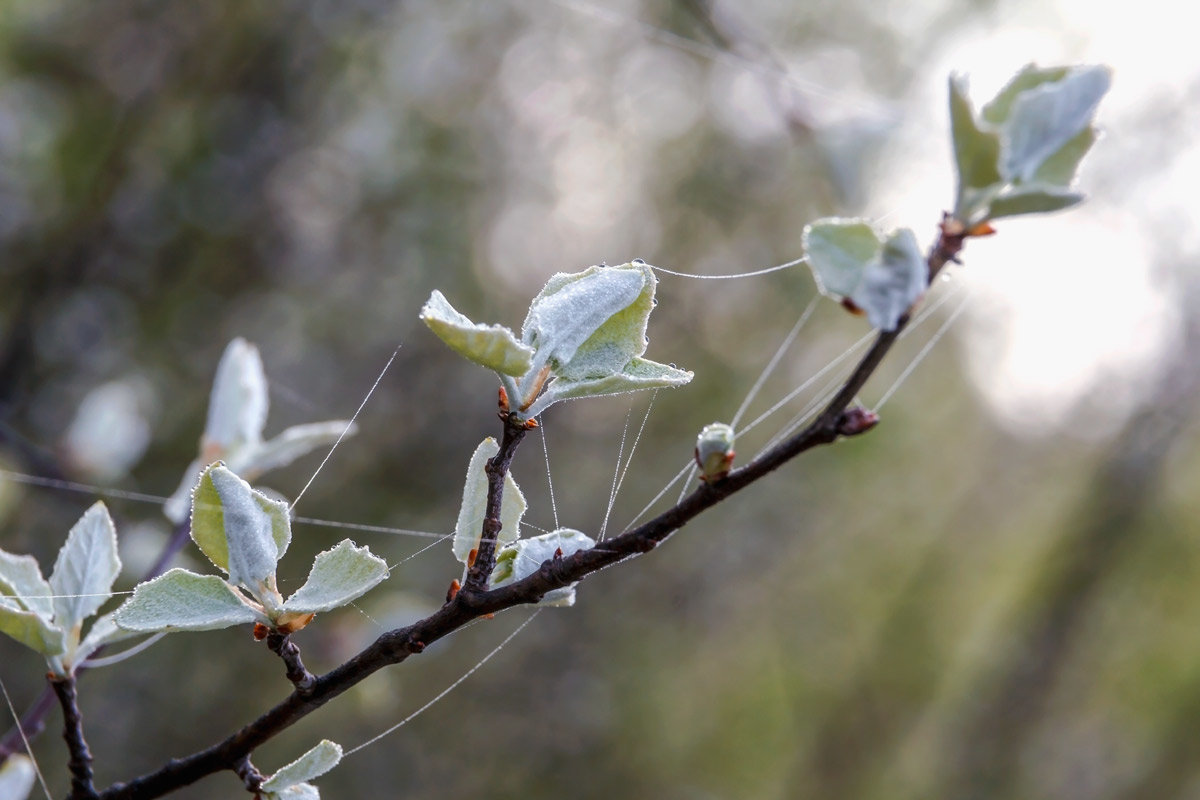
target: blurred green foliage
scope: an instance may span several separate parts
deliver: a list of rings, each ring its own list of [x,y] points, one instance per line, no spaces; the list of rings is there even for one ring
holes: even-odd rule
[[[493,379],[449,354],[416,320],[422,300],[439,287],[473,318],[516,324],[549,273],[633,258],[696,273],[738,272],[796,258],[803,224],[821,215],[857,213],[880,177],[872,159],[895,114],[944,115],[944,106],[907,108],[906,93],[924,60],[978,12],[930,4],[919,37],[875,3],[753,3],[741,11],[760,28],[740,29],[729,5],[692,3],[298,1],[291,3],[14,0],[0,5],[0,468],[166,496],[197,449],[212,373],[225,343],[238,334],[260,345],[272,384],[271,428],[352,414],[397,343],[398,360],[297,511],[303,517],[446,532],[452,529],[467,458],[482,436],[497,433]],[[1142,408],[1114,439],[1018,438],[996,424],[968,386],[957,348],[944,342],[890,405],[872,434],[812,453],[689,527],[658,552],[584,582],[575,609],[549,611],[451,696],[319,781],[326,797],[995,798],[1183,797],[1195,792],[1200,699],[1199,557],[1191,394],[1141,387]],[[608,526],[624,526],[687,460],[699,428],[731,414],[815,290],[804,269],[718,284],[663,278],[649,354],[697,372],[689,388],[658,394]],[[221,738],[286,694],[282,665],[243,630],[171,636],[143,656],[83,678],[80,695],[100,786],[131,777]],[[296,638],[311,670],[327,671],[381,631],[436,607],[458,570],[447,543],[405,561],[429,541],[298,523],[280,581],[294,590],[313,555],[349,534],[398,567],[356,610],[325,615]],[[626,455],[649,398],[632,396],[560,405],[544,421],[559,520],[552,515],[540,441],[531,436],[514,468],[538,526],[599,530],[627,423]],[[268,773],[326,736],[350,748],[401,720],[472,666],[528,613],[520,608],[469,629],[361,685],[255,755]],[[91,495],[16,483],[0,477],[0,545],[49,562]],[[749,420],[864,333],[863,323],[823,304],[748,416]],[[146,562],[169,530],[155,505],[108,497],[132,565]],[[42,689],[38,659],[0,641],[0,676],[20,706]],[[68,435],[89,392],[116,383],[122,412],[91,437]],[[34,748],[54,791],[66,792],[65,756],[58,736],[44,734]],[[801,397],[736,444],[740,460],[749,457],[812,397]],[[294,497],[317,466],[316,456],[270,476],[269,486]],[[178,795],[225,799],[240,791],[233,775],[218,775]],[[876,381],[880,393],[924,344],[906,339]],[[815,72],[834,89],[777,79],[786,67]],[[128,448],[119,467],[95,459],[95,443]],[[1194,358],[1166,364],[1194,387]],[[795,63],[777,62],[762,41],[785,48]]]

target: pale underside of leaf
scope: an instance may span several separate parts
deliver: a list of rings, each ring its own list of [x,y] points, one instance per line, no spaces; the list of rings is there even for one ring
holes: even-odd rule
[[[9,756],[0,767],[0,798],[7,800],[26,800],[35,784],[37,773],[32,760],[27,756],[21,753],[16,753]]]
[[[526,411],[529,417],[535,416],[551,404],[563,400],[630,392],[650,389],[679,387],[691,381],[695,373],[641,358],[633,358],[621,372],[599,378],[574,381],[556,377],[545,393]]]
[[[520,377],[530,370],[534,349],[519,342],[513,332],[504,326],[477,324],[453,308],[440,291],[435,290],[421,310],[420,317],[433,332],[455,351],[472,361],[506,375]]]
[[[595,541],[578,530],[563,528],[548,533],[515,542],[503,548],[500,552],[489,582],[492,588],[498,588],[521,580],[537,571],[543,563],[558,556],[567,557],[579,551],[595,547]],[[549,606],[572,606],[575,598],[574,584],[548,592],[538,604]]]
[[[318,789],[314,785],[307,783],[302,783],[289,786],[279,791],[270,791],[265,793],[266,800],[320,800],[320,794]]]
[[[111,597],[111,588],[120,570],[115,527],[103,502],[97,502],[90,507],[72,528],[59,553],[49,584],[54,595],[55,619],[58,626],[68,631],[74,629],[95,612]]]
[[[486,437],[475,450],[470,460],[464,485],[463,496],[453,538],[453,553],[459,561],[466,564],[469,558],[470,551],[478,548],[482,535],[482,525],[486,511],[488,484],[485,463],[499,452],[499,447],[494,438]],[[513,542],[519,535],[519,524],[526,508],[526,502],[512,474],[508,472],[505,476],[504,487],[501,500],[501,530],[497,537],[499,543]]]
[[[209,466],[201,477],[193,496],[192,537],[214,564],[228,573],[231,582],[254,588],[274,575],[276,564],[290,543],[290,522],[286,503],[269,499],[220,463]]]
[[[861,283],[850,296],[851,300],[864,311],[873,326],[884,331],[892,331],[897,327],[900,319],[923,294],[928,284],[928,267],[920,252],[914,235],[910,230],[904,229],[892,235],[885,244],[879,257],[866,265],[863,271]]]
[[[536,363],[557,365],[559,369],[570,363],[579,349],[617,314],[636,302],[654,277],[649,265],[632,263],[615,267],[594,266],[578,273],[559,273],[553,276],[532,303],[522,330],[522,342],[537,349]],[[631,320],[620,320],[617,324],[624,332],[629,328]],[[644,327],[641,336],[644,352]]]
[[[357,547],[347,538],[333,548],[317,555],[307,580],[283,605],[283,611],[299,613],[328,611],[346,604],[375,586],[389,576],[386,561],[372,554],[367,547]]]
[[[231,341],[224,352],[218,366],[211,393],[204,439],[206,446],[216,450],[215,457],[223,456],[229,450],[248,443],[260,441],[268,413],[269,397],[265,372],[258,349],[240,337]]]
[[[154,580],[136,586],[133,596],[117,610],[115,619],[119,626],[128,630],[144,632],[222,629],[234,625],[257,622],[270,623],[267,618],[249,605],[245,597],[226,581],[216,576],[203,576],[176,567]]]
[[[262,784],[262,789],[271,792],[280,792],[290,787],[307,782],[333,769],[341,760],[343,753],[341,746],[329,740],[323,740],[295,761],[283,767]]]
[[[819,288],[822,293],[839,297],[850,297],[861,283],[863,268],[878,256],[882,244],[870,224],[863,220],[847,219],[824,219],[806,226],[802,238],[806,258]]]
[[[1024,182],[1031,180],[1044,163],[1089,127],[1097,106],[1111,84],[1111,77],[1107,68],[1101,67],[1073,68],[1059,81],[1045,83],[1021,93],[1013,104],[1011,113],[1004,124],[1002,138],[1002,173],[1010,180]]]
[[[250,478],[287,465],[318,448],[331,445],[340,438],[352,436],[357,432],[356,426],[346,420],[331,420],[292,426],[254,448],[226,459],[227,466],[237,474]]]
[[[54,605],[50,597],[53,593],[49,583],[43,578],[38,564],[35,558],[29,555],[17,555],[0,550],[0,595],[13,596],[21,606],[50,620],[54,613]]]
[[[981,116],[984,121],[999,127],[1009,118],[1014,104],[1021,94],[1043,84],[1060,80],[1066,75],[1070,68],[1061,66],[1057,67],[1043,68],[1031,63],[1025,65],[1000,91],[994,99],[985,104],[981,110]]]
[[[650,314],[654,307],[657,279],[649,265],[631,265],[605,269],[612,270],[636,269],[641,272],[644,280],[642,287],[632,302],[614,313],[579,346],[567,362],[558,364],[553,371],[558,377],[570,380],[583,380],[608,376],[620,371],[632,360],[642,355],[647,347],[647,328]]]

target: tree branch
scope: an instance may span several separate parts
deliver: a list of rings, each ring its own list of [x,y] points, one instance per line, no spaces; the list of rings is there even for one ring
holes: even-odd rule
[[[70,756],[68,765],[72,778],[70,800],[93,800],[98,797],[93,781],[92,756],[84,737],[82,715],[78,707],[75,677],[71,675],[64,677],[49,675],[48,681],[58,699],[63,712],[64,726],[63,738],[66,742]]]
[[[285,665],[287,678],[295,687],[297,692],[303,695],[310,693],[316,681],[316,676],[309,672],[302,661],[299,647],[290,639],[290,635],[276,632],[270,632],[266,640],[268,648],[282,659]]]
[[[223,741],[183,759],[172,760],[162,768],[124,784],[115,784],[99,795],[104,800],[150,800],[218,771],[232,769],[262,744],[383,667],[399,663],[475,619],[521,604],[535,603],[552,590],[568,586],[605,567],[649,551],[696,516],[812,448],[864,430],[849,405],[879,365],[909,320],[906,315],[894,331],[881,332],[835,397],[809,426],[721,480],[702,483],[679,503],[645,523],[587,550],[544,562],[535,573],[518,582],[491,591],[484,589],[494,561],[504,477],[526,429],[510,415],[503,414],[504,430],[499,452],[488,463],[489,493],[482,540],[465,585],[434,614],[407,627],[389,631],[342,665],[317,678],[308,693],[298,691]],[[967,234],[956,220],[943,218],[940,237],[927,258],[930,281],[960,252]]]
[[[502,439],[497,454],[486,463],[485,469],[488,480],[488,492],[480,544],[474,560],[470,565],[463,588],[468,594],[485,591],[488,579],[495,565],[497,538],[502,528],[501,511],[504,483],[512,460],[520,443],[528,430],[523,422],[518,420],[515,414],[504,409],[501,414],[503,425]]]

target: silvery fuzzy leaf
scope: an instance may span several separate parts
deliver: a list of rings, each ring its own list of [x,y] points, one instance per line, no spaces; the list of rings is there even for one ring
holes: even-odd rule
[[[906,229],[896,231],[885,240],[880,238],[868,224],[860,220],[824,219],[808,225],[803,236],[807,260],[822,293],[850,300],[853,305],[865,313],[873,326],[884,331],[894,330],[900,319],[921,296],[928,286],[928,267],[918,248],[914,234]]]
[[[305,783],[330,771],[340,762],[343,752],[341,746],[329,740],[323,740],[295,761],[283,767],[265,781],[261,788],[268,792],[281,792],[290,787]]]
[[[991,199],[988,205],[988,219],[994,219],[1033,213],[1047,213],[1067,208],[1082,202],[1084,196],[1079,193],[1051,185],[1031,183],[1010,188]]]
[[[347,538],[334,547],[317,555],[305,584],[286,600],[282,607],[283,611],[296,613],[323,612],[342,606],[360,596],[388,577],[388,567],[384,560],[372,554],[368,547],[357,547]]]
[[[455,557],[465,565],[469,559],[470,551],[478,549],[482,535],[482,525],[486,509],[488,485],[485,468],[487,460],[499,453],[499,446],[493,437],[487,437],[478,446],[470,459],[452,545]],[[525,499],[510,471],[506,474],[501,503],[501,530],[497,537],[499,543],[512,542],[518,538],[520,521],[527,507]]]
[[[333,444],[340,438],[355,435],[357,427],[345,419],[328,421],[291,426],[272,438],[253,447],[241,450],[226,459],[226,465],[234,472],[252,479],[264,473],[287,465],[318,448]]]
[[[1020,93],[1013,103],[1011,112],[1002,129],[1001,173],[1010,181],[1025,182],[1032,180],[1044,163],[1090,126],[1098,104],[1111,85],[1111,74],[1105,66],[1071,68],[1059,81],[1045,83]]]
[[[553,370],[567,377],[580,377],[615,372],[632,358],[644,352],[646,319],[653,304],[655,279],[651,267],[643,263],[630,263],[614,267],[594,266],[577,273],[556,273],[533,300],[522,330],[522,341],[536,350],[536,365],[550,364]],[[571,364],[578,354],[581,360],[578,364]]]
[[[807,262],[812,270],[819,289],[823,294],[849,298],[860,284],[865,266],[878,257],[882,245],[873,228],[867,221],[859,219],[825,218],[807,225],[802,236],[802,240]]]
[[[873,326],[884,331],[893,331],[897,326],[900,319],[923,294],[928,286],[928,266],[918,247],[914,234],[909,229],[902,229],[891,235],[884,243],[879,257],[868,264],[864,270],[861,284],[849,298],[865,313]]]
[[[623,393],[648,389],[671,388],[686,384],[692,380],[694,373],[641,358],[633,358],[620,372],[597,378],[574,380],[556,378],[545,392],[526,412],[527,416],[534,417],[554,402],[563,400]]]
[[[204,439],[205,447],[215,450],[214,457],[221,457],[232,450],[261,440],[269,408],[268,386],[260,354],[256,347],[239,337],[229,343],[219,362],[211,393]]]
[[[254,591],[264,582],[273,581],[276,564],[286,551],[290,540],[290,522],[287,503],[270,499],[218,462],[205,469],[194,493],[191,532],[192,538],[214,564],[228,573],[230,582]]]
[[[78,628],[86,618],[95,613],[112,595],[112,586],[120,570],[115,526],[103,502],[97,502],[90,507],[72,528],[65,543],[60,550],[49,583],[54,595],[55,621],[57,626],[69,632]]]
[[[21,753],[14,753],[8,757],[0,767],[0,798],[7,800],[26,800],[35,784],[37,773],[32,760],[27,756]]]
[[[0,596],[7,595],[16,600],[20,607],[38,614],[48,621],[52,619],[54,614],[54,605],[51,596],[53,592],[49,583],[43,578],[37,561],[31,555],[15,555],[0,549]]]
[[[976,210],[972,201],[983,189],[1002,182],[999,170],[1000,138],[994,131],[983,129],[977,121],[966,93],[966,80],[957,76],[952,76],[949,83],[951,127],[959,183],[954,216],[963,220],[971,218]]]
[[[141,632],[214,630],[254,622],[271,623],[265,615],[251,606],[245,597],[226,581],[215,575],[200,575],[179,568],[175,568],[152,580],[137,586],[132,597],[115,612],[115,620],[118,626],[127,630]]]
[[[444,342],[457,352],[474,362],[506,375],[520,377],[529,370],[534,352],[533,348],[519,342],[513,332],[505,326],[477,324],[453,308],[440,291],[435,290],[421,310],[420,319]]]
[[[61,655],[66,651],[67,637],[64,630],[36,612],[24,608],[13,598],[0,595],[0,632],[43,655],[50,657]]]
[[[578,530],[563,528],[548,533],[515,542],[504,547],[497,556],[497,561],[489,580],[490,588],[498,588],[520,581],[537,571],[544,562],[558,556],[565,557],[596,546],[595,541]],[[571,606],[575,597],[574,584],[548,592],[538,604],[550,606]]]

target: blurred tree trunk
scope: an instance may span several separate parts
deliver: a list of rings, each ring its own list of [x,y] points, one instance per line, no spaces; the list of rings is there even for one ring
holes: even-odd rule
[[[1200,388],[1200,361],[1194,356],[1200,344],[1200,283],[1194,282],[1185,294],[1185,333],[1177,351],[1164,362],[1162,377],[1114,440],[1109,456],[1097,468],[1082,506],[1030,586],[1009,648],[998,647],[999,662],[973,694],[978,700],[965,710],[943,746],[945,764],[939,789],[929,795],[946,798],[1010,798],[1019,787],[1021,755],[1056,688],[1057,680],[1109,575],[1138,537],[1151,534],[1156,528],[1145,523],[1145,513],[1155,505],[1165,468],[1176,444],[1195,417],[1197,392]],[[1188,735],[1174,738],[1174,745],[1195,756],[1197,716],[1185,713],[1180,716]],[[1180,755],[1164,755],[1163,773],[1180,772],[1171,763],[1187,761]],[[1133,794],[1139,797],[1167,797],[1158,792]],[[1200,706],[1199,696],[1189,705]]]

